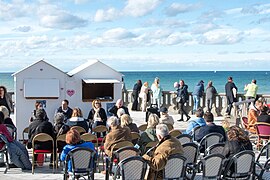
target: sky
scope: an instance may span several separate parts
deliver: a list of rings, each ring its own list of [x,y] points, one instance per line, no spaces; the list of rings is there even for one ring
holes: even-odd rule
[[[92,59],[97,59],[119,71],[158,70],[198,71],[213,70],[235,71],[240,70],[269,70],[270,64],[270,1],[264,0],[144,0],[43,0],[0,0],[0,72],[16,72],[42,59],[64,71],[68,71]]]

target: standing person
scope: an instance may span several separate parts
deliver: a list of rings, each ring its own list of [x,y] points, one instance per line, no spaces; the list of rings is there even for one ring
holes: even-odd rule
[[[95,99],[92,103],[92,108],[89,113],[88,116],[89,123],[92,124],[91,126],[89,125],[91,129],[99,125],[103,125],[106,126],[107,118],[107,116],[104,108],[102,108],[101,101],[97,99]],[[97,136],[100,136],[100,133],[98,133]],[[105,137],[105,132],[104,135]]]
[[[153,84],[152,83],[151,89],[153,93],[153,104],[157,104],[158,108],[160,108],[161,102],[162,91],[162,87],[160,85],[160,79],[157,77],[156,77]]]
[[[204,91],[204,81],[202,80],[200,80],[196,86],[195,86],[192,94],[193,96],[193,103],[194,101],[193,109],[193,113],[197,110],[200,104],[200,99],[203,95]]]
[[[206,89],[206,103],[208,111],[212,112],[211,111],[214,97],[215,94],[217,94],[217,92],[214,86],[213,85],[212,81],[210,81],[209,80],[208,85]]]
[[[123,100],[122,99],[118,99],[115,104],[115,105],[110,108],[109,111],[111,113],[115,116],[119,118],[117,113],[120,108],[124,109],[125,113],[126,114],[130,115],[128,109],[128,108],[123,105]]]
[[[69,104],[69,102],[66,98],[64,101],[63,99],[61,106],[57,109],[55,114],[58,113],[63,113],[65,117],[64,120],[65,123],[68,119],[70,119],[72,115],[72,109],[68,106]]]
[[[225,91],[227,99],[227,108],[226,112],[228,115],[229,116],[230,116],[232,107],[232,104],[237,101],[236,97],[236,93],[238,89],[237,88],[233,81],[233,78],[232,77],[228,77],[228,81],[225,86]]]
[[[159,141],[159,142],[155,148],[154,147],[153,154],[151,155],[145,154],[143,155],[143,159],[147,161],[150,167],[150,168],[147,179],[155,179],[159,180],[163,179],[163,169],[164,169],[167,162],[169,156],[175,154],[183,154],[183,148],[181,144],[178,139],[169,135],[169,131],[167,125],[163,124],[159,124],[156,128],[156,134]]]
[[[132,95],[134,100],[132,106],[131,110],[137,111],[138,109],[138,99],[139,95],[142,85],[142,84],[141,80],[137,80],[136,84],[134,85]]]
[[[246,99],[249,99],[254,98],[256,102],[257,96],[258,84],[257,86],[256,81],[257,80],[253,79],[250,84],[246,85],[245,84],[244,90],[247,91],[245,95]]]
[[[5,86],[0,86],[0,105],[2,105],[6,107],[9,111],[9,116],[10,114],[13,110],[13,104],[11,96],[7,93],[7,90]]]
[[[190,118],[190,117],[186,111],[184,110],[184,106],[186,102],[187,102],[189,97],[188,92],[188,85],[185,84],[184,80],[180,80],[179,83],[179,85],[177,91],[177,97],[181,98],[180,99],[180,102],[178,102],[179,108],[178,113],[181,114],[181,119],[177,120],[178,121],[184,121],[183,119],[183,115],[185,115],[187,119],[187,122]]]
[[[141,106],[142,112],[145,112],[146,111],[147,101],[148,103],[147,99],[149,98],[147,98],[149,94],[149,89],[148,82],[144,82],[144,83],[141,88],[139,96],[142,100]]]

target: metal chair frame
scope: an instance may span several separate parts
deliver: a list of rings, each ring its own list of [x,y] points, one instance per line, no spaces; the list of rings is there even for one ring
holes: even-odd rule
[[[4,174],[6,174],[8,169],[10,168],[9,165],[8,151],[7,144],[8,142],[6,138],[3,134],[0,134],[0,144],[1,142],[5,144],[3,146],[0,150],[0,153],[3,153],[4,157],[5,155],[6,161],[4,161],[4,162],[6,166],[5,171],[4,169]]]

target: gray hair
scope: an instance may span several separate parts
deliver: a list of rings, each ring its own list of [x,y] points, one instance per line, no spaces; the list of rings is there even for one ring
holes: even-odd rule
[[[4,120],[5,119],[9,117],[9,110],[6,108],[8,107],[6,107],[2,105],[1,107],[0,105],[0,111],[3,112],[4,116]]]
[[[119,119],[115,116],[111,116],[107,121],[107,124],[110,126],[116,126],[120,125]]]
[[[65,119],[65,115],[63,113],[59,113],[59,112],[55,114],[54,119],[55,124],[58,124],[63,123],[64,119]]]
[[[123,108],[119,108],[117,111],[117,115],[119,118],[123,115],[126,114],[125,110]]]
[[[161,136],[162,138],[168,135],[169,135],[169,130],[166,124],[158,124],[156,127],[156,134]]]

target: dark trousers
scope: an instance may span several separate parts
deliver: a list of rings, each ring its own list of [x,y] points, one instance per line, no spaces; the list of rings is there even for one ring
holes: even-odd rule
[[[178,113],[181,114],[181,119],[183,119],[183,115],[185,115],[188,119],[188,114],[184,109],[184,104],[186,103],[178,103],[178,107],[179,107]]]

